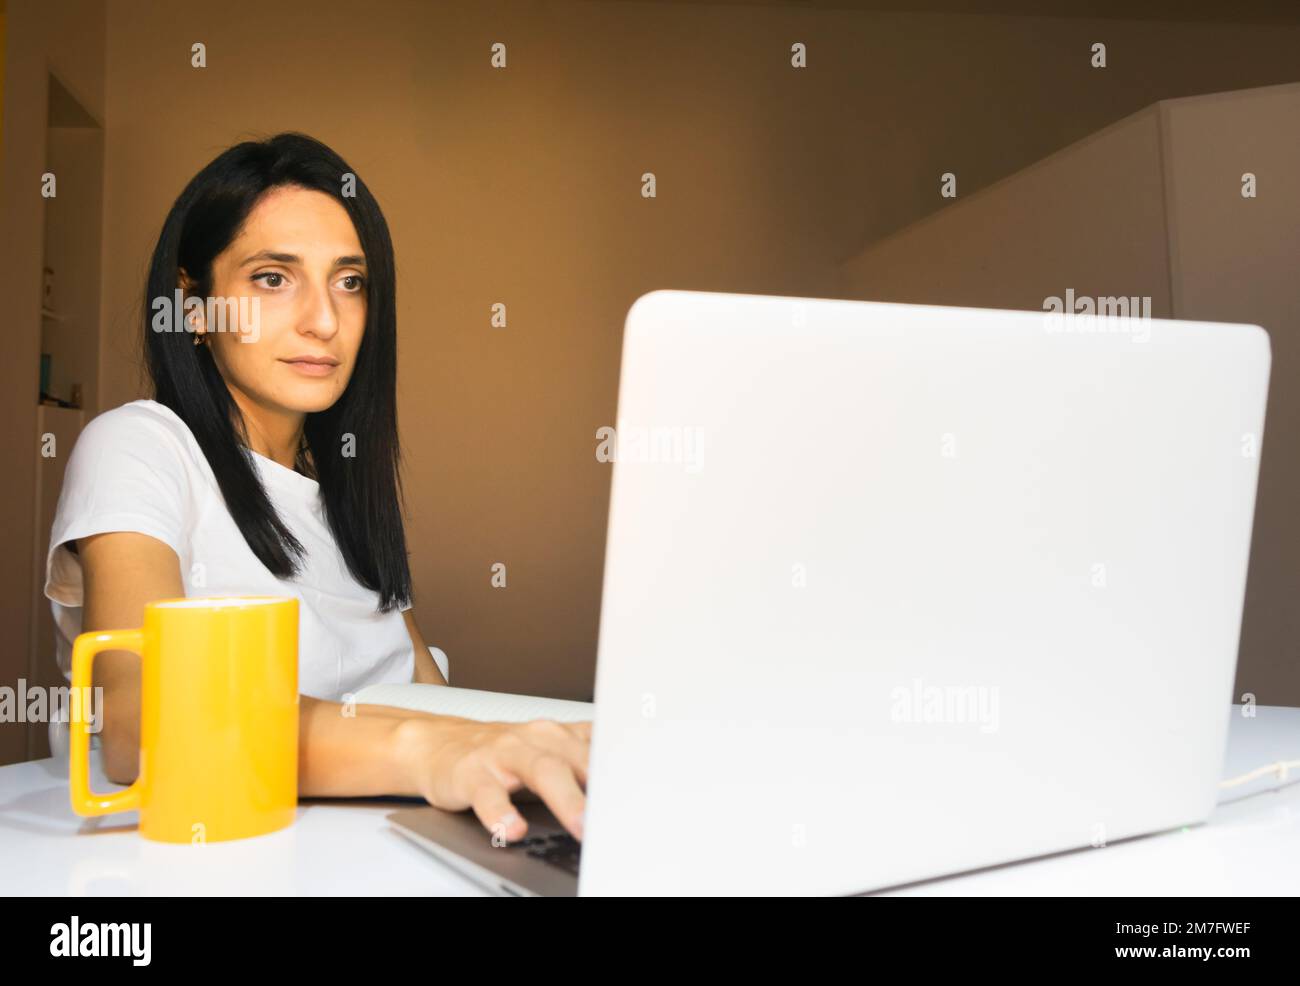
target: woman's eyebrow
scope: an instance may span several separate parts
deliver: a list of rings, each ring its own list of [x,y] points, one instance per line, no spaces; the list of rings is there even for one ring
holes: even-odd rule
[[[288,264],[302,264],[302,259],[300,255],[264,250],[251,255],[240,264],[241,268],[257,262],[270,261]],[[364,266],[366,262],[363,255],[343,255],[333,260],[333,266]]]
[[[239,267],[243,267],[261,261],[271,261],[289,264],[301,264],[302,258],[297,255],[264,250],[248,256]]]

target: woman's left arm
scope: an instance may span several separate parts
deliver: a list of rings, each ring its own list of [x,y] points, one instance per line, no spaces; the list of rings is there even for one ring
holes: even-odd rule
[[[414,652],[414,682],[447,685],[414,619],[413,608],[402,612],[411,639]]]

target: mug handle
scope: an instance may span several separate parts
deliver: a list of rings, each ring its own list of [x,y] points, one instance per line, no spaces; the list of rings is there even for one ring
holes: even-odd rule
[[[74,643],[72,657],[69,769],[71,809],[82,816],[95,816],[140,808],[141,797],[141,777],[122,791],[110,794],[98,794],[91,791],[89,785],[89,725],[85,714],[87,703],[79,698],[90,694],[92,685],[92,664],[94,656],[104,650],[131,650],[143,656],[143,630],[91,631],[78,635]]]

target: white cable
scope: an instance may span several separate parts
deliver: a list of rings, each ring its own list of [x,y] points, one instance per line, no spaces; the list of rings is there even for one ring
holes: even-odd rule
[[[1270,774],[1277,774],[1279,783],[1286,783],[1289,769],[1300,769],[1300,760],[1292,760],[1290,761],[1281,761],[1260,767],[1247,773],[1228,780],[1220,781],[1219,788],[1231,788]]]

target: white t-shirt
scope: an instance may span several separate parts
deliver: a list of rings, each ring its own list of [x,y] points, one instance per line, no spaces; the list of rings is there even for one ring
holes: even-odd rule
[[[299,693],[335,702],[369,684],[411,682],[415,665],[411,640],[400,611],[378,612],[378,594],[363,587],[352,577],[325,521],[318,482],[253,452],[264,486],[279,515],[306,549],[299,574],[291,581],[275,577],[252,552],[227,509],[214,474],[189,428],[170,408],[151,400],[137,400],[96,416],[80,434],[67,464],[47,557],[45,594],[51,601],[57,632],[59,665],[69,679],[71,645],[82,626],[83,578],[80,559],[64,542],[108,531],[138,531],[168,544],[178,555],[185,596],[290,595],[299,598]]]

